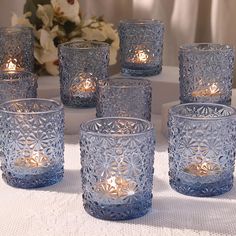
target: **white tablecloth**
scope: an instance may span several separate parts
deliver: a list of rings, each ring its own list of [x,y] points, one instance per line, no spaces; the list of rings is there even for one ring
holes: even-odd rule
[[[230,192],[223,195],[211,198],[200,198],[184,196],[171,189],[168,183],[168,165],[167,142],[158,129],[157,146],[157,150],[155,156],[155,166],[153,196],[153,206],[150,212],[143,217],[133,220],[118,222],[112,222],[95,219],[85,212],[82,205],[82,196],[80,172],[80,156],[77,136],[65,136],[65,174],[64,179],[59,183],[55,185],[35,190],[26,190],[13,188],[7,185],[0,178],[0,236],[7,236],[80,236],[84,235],[93,236],[129,235],[127,236],[148,235],[159,235],[163,236],[172,235],[176,236],[195,235],[204,235],[208,236],[219,235],[236,235],[236,184]],[[157,119],[159,129],[160,127],[160,119]]]

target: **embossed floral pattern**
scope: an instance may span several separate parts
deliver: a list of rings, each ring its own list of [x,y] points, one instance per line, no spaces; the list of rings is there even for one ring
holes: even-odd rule
[[[136,21],[121,21],[119,25],[120,48],[121,60],[121,72],[124,74],[136,76],[148,76],[158,74],[161,72],[162,68],[163,38],[164,36],[164,25],[162,22],[155,20],[150,20]]]
[[[31,29],[26,27],[12,27],[6,28],[2,27],[4,28],[0,28],[0,69],[3,70],[7,70],[6,66],[8,63],[9,59],[13,59],[15,64],[17,68],[18,69],[33,72],[34,70],[34,61],[33,50],[34,42],[33,33]]]
[[[154,138],[153,129],[150,123],[145,121],[132,118],[125,118],[121,119],[111,118],[102,118],[84,123],[81,127],[81,137],[80,139],[82,172],[82,187],[84,192],[83,196],[84,206],[87,212],[92,215],[99,218],[114,220],[135,218],[145,214],[151,206],[153,174],[154,150]],[[130,122],[140,127],[134,131],[130,131],[125,134],[117,133],[116,128],[113,133],[110,127],[117,127],[127,124],[126,129],[131,129]],[[99,129],[93,127],[103,127]],[[104,131],[107,127],[108,132]],[[132,147],[130,144],[132,139]],[[96,151],[93,150],[96,146]],[[103,144],[101,146],[101,139]]]
[[[180,47],[179,56],[180,82],[180,99],[182,103],[195,102],[209,102],[225,104],[231,104],[232,86],[233,71],[234,61],[234,49],[227,45],[213,44],[192,44]]]
[[[232,188],[233,182],[233,174],[235,157],[236,141],[235,137],[236,111],[232,108],[218,104],[218,105],[195,103],[175,106],[170,110],[168,123],[169,131],[169,174],[171,187],[184,194],[198,196],[209,196],[218,195],[228,191]]]
[[[98,86],[96,112],[97,117],[132,117],[139,118],[151,121],[151,108],[152,92],[151,85],[150,81],[142,79],[130,79],[118,78],[116,79],[110,79],[106,81],[99,81]]]
[[[37,97],[37,86],[38,88],[37,80],[37,76],[29,72],[25,72],[9,73],[1,72],[0,75],[0,103],[10,100],[25,98],[33,98]]]
[[[95,91],[80,92],[79,94],[71,91],[76,84],[76,82],[78,86],[83,80],[88,79],[91,81],[91,78],[95,84],[97,80],[102,80],[107,79],[108,75],[109,53],[109,48],[108,44],[104,43],[94,42],[76,42],[70,43],[63,44],[59,46],[59,61],[61,97],[62,102],[66,105],[74,107],[94,107],[96,103]]]
[[[7,183],[13,186],[23,188],[30,188],[46,186],[56,183],[63,177],[64,147],[64,119],[62,106],[53,101],[41,99],[28,99],[24,100],[19,100],[3,103],[0,107],[0,113],[2,121],[1,127],[3,131],[3,142],[2,144],[4,157],[2,163],[3,178],[5,179]]]

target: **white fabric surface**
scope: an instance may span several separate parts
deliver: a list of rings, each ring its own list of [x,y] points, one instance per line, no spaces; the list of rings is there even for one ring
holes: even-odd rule
[[[1,191],[0,204],[0,235],[3,236],[72,236],[106,236],[117,235],[121,236],[154,235],[168,236],[203,235],[207,236],[226,235],[235,235],[236,231],[236,184],[230,192],[223,195],[211,198],[198,198],[185,196],[178,193],[171,189],[168,183],[168,166],[167,143],[161,134],[159,129],[157,140],[158,140],[157,149],[155,156],[155,166],[153,196],[153,206],[150,212],[142,218],[127,221],[117,222],[112,222],[95,219],[85,212],[82,205],[82,197],[80,171],[80,156],[77,136],[66,136],[65,141],[65,175],[63,180],[59,183],[55,185],[35,190],[25,190],[13,188],[7,185],[0,178],[0,187]],[[157,127],[161,127],[159,118]]]

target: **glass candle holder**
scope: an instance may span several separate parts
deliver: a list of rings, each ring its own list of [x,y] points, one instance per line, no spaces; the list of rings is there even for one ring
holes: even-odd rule
[[[13,71],[19,71],[26,70],[24,71],[34,72],[34,57],[33,53],[34,47],[34,39],[32,29],[27,27],[0,27],[0,70]]]
[[[99,81],[98,85],[96,113],[97,117],[115,117],[113,116],[122,117],[133,117],[147,120],[151,121],[151,108],[152,92],[151,83],[149,80],[141,79],[130,79],[118,78],[116,79],[111,79],[104,81]]]
[[[59,45],[59,58],[60,80],[60,87],[61,99],[64,105],[75,107],[94,107],[96,104],[96,93],[97,81],[106,79],[108,76],[109,52],[109,45],[105,43],[100,42],[84,41],[79,41],[75,42],[72,42]]]
[[[180,97],[181,103],[202,102],[218,103],[228,105],[230,105],[231,101],[232,91],[232,84],[234,61],[234,49],[228,45],[207,43],[201,43],[199,44],[195,44],[185,45],[180,47],[179,56],[180,80]]]
[[[152,204],[152,198],[154,150],[155,149],[154,130],[152,124],[145,120],[130,118],[113,117],[111,118],[101,118],[86,122],[81,125],[80,147],[81,149],[81,163],[82,167],[81,172],[82,178],[83,200],[85,210],[94,217],[109,220],[121,220],[130,219],[142,216],[148,212]]]
[[[175,106],[170,109],[168,122],[169,132],[169,174],[171,187],[180,193],[193,196],[206,197],[223,194],[231,189],[233,185],[233,175],[235,159],[236,139],[236,109],[221,104],[201,103],[189,103]]]
[[[62,179],[64,171],[63,165],[64,159],[64,114],[62,105],[52,100],[42,99],[21,99],[17,100],[13,100],[0,105],[1,127],[3,140],[2,143],[3,150],[2,170],[3,174],[2,175],[6,183],[14,187],[23,188],[34,188],[48,186],[56,183]]]
[[[121,72],[123,74],[135,76],[147,76],[156,75],[160,73],[162,69],[163,38],[164,36],[164,24],[157,20],[127,20],[122,22],[121,20],[118,28],[120,40],[120,44]]]
[[[0,103],[10,100],[25,98],[36,98],[37,96],[37,88],[38,86],[37,81],[38,77],[36,75],[29,72],[21,71],[23,72],[1,72],[0,70]]]

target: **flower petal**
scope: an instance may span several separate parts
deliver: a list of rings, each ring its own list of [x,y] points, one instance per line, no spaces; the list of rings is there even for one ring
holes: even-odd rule
[[[80,22],[79,11],[79,4],[77,0],[72,1],[66,0],[51,0],[51,3],[53,8],[56,15],[66,20],[69,20],[77,24],[81,23]]]
[[[52,75],[58,75],[59,73],[58,67],[57,60],[56,61],[48,62],[45,63],[45,67],[48,73]]]
[[[42,5],[38,4],[38,7],[36,12],[36,16],[40,19],[41,19],[45,27],[51,27],[53,24],[53,20],[54,14],[52,6],[50,4]]]
[[[14,26],[24,26],[34,28],[34,26],[32,25],[27,17],[31,16],[31,12],[29,12],[25,13],[22,17],[18,17],[14,12],[11,19],[11,25]]]

